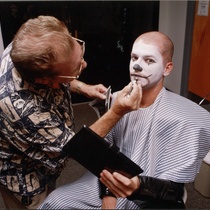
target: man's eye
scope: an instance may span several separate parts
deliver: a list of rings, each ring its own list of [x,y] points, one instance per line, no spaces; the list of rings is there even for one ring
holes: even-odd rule
[[[132,61],[134,61],[138,60],[138,57],[136,56],[131,56]]]
[[[153,63],[156,62],[152,59],[146,59],[146,62],[148,65]]]

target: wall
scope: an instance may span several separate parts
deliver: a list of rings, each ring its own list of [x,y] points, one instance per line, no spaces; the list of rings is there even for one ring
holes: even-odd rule
[[[5,47],[10,43],[19,26],[29,18],[35,17],[41,14],[43,15],[47,14],[52,15],[64,21],[74,36],[77,34],[80,39],[85,40],[86,44],[86,48],[85,59],[88,64],[80,79],[86,83],[93,84],[103,83],[107,87],[111,85],[113,92],[122,88],[130,82],[128,69],[129,65],[131,45],[138,35],[147,31],[158,30],[159,14],[159,1],[75,1],[51,1],[49,5],[49,1],[37,2],[24,2],[16,1],[15,3],[7,2],[0,2],[0,15],[3,39]],[[75,94],[72,98],[74,102],[86,101],[88,99],[81,95]]]
[[[210,56],[209,58],[210,50],[210,18],[209,11],[210,5],[206,5],[207,10],[209,14],[203,15],[199,15],[198,13],[199,9],[198,5],[199,1],[196,1],[196,6],[194,16],[194,26],[192,44],[191,58],[190,67],[189,66],[190,71],[188,87],[188,91],[202,98],[203,98],[208,94],[210,93],[210,83],[209,85],[210,72],[209,68],[210,64]],[[207,98],[209,101],[210,97]]]
[[[183,55],[184,49],[185,27],[186,23],[187,3],[187,1],[169,1],[161,0],[160,2],[159,23],[159,30],[164,33],[168,35],[172,40],[174,43],[175,47],[175,51],[173,60],[174,64],[174,68],[172,72],[165,80],[165,86],[169,89],[179,94],[180,94],[181,83],[182,71]],[[2,53],[2,46],[3,46],[1,33],[0,35],[0,56]]]
[[[0,56],[1,56],[4,48],[2,35],[1,28],[1,21],[0,24]]]
[[[165,86],[172,91],[177,93],[180,94],[181,84],[182,73],[182,69],[184,50],[185,31],[186,23],[187,5],[187,1],[160,1],[159,25],[159,31],[163,32],[164,33],[170,37],[174,44],[175,48],[173,59],[174,67],[172,72],[165,80]]]

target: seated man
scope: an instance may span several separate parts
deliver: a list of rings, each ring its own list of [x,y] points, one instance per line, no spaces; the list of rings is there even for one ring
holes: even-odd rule
[[[166,90],[163,85],[165,76],[169,75],[173,67],[172,58],[174,47],[172,41],[165,35],[159,32],[149,32],[139,36],[135,41],[131,52],[130,69],[130,75],[131,81],[135,81],[142,86],[143,93],[139,109],[125,115],[116,125],[106,137],[110,142],[114,142],[122,152],[136,163],[144,170],[143,173],[130,179],[116,172],[112,174],[105,170],[102,171],[100,180],[88,171],[82,178],[71,184],[68,184],[57,189],[48,196],[40,208],[43,209],[71,209],[75,208],[82,209],[114,208],[131,209],[147,208],[151,209],[158,208],[174,209],[185,208],[182,198],[184,191],[184,183],[192,182],[199,171],[201,163],[208,151],[210,147],[209,141],[210,137],[210,113],[195,103],[179,95]]]

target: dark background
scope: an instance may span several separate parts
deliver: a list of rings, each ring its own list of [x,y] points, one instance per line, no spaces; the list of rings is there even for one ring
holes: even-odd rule
[[[88,65],[81,76],[80,80],[90,84],[96,84],[101,83],[108,87],[110,84],[112,88],[112,92],[116,91],[122,88],[130,81],[129,74],[129,67],[130,53],[133,42],[141,33],[152,30],[158,30],[159,12],[159,1],[43,1],[19,2],[0,2],[0,14],[3,40],[5,48],[10,43],[14,35],[22,23],[31,18],[37,17],[39,15],[52,15],[65,22],[73,36],[76,36],[86,42],[85,60],[87,61]],[[83,96],[73,95],[73,102],[78,102],[87,101],[88,99]]]

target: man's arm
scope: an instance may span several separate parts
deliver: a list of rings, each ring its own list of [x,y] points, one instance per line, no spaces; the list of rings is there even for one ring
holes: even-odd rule
[[[184,192],[184,183],[176,183],[169,180],[165,180],[151,177],[145,176],[134,177],[130,179],[120,174],[115,172],[112,174],[105,169],[101,174],[100,181],[117,197],[121,197],[126,198],[133,201],[138,205],[144,205],[148,208],[167,208],[171,207],[176,209],[185,208],[182,197]],[[111,201],[109,199],[109,204]],[[108,199],[105,200],[108,202]]]
[[[130,83],[130,84],[126,86],[123,90],[119,91],[114,103],[112,107],[98,120],[92,125],[90,127],[92,130],[102,137],[105,137],[106,135],[112,128],[122,117],[125,114],[131,111],[136,110],[139,108],[142,96],[142,88],[135,83],[135,84]],[[89,85],[77,80],[73,80],[70,84],[71,84],[71,90],[74,92],[85,95],[86,96],[92,98],[98,98],[105,99],[105,97],[104,93],[107,89],[101,84],[97,85]],[[132,89],[132,92],[129,91]]]
[[[148,208],[152,208],[155,206],[154,205],[159,208],[168,208],[170,207],[176,209],[185,208],[185,206],[183,200],[184,188],[184,184],[182,183],[178,183],[167,180],[160,179],[146,176],[139,176],[140,181],[140,185],[139,189],[129,196],[127,197],[129,200],[133,200],[138,206],[139,201],[146,201],[146,204]]]
[[[94,85],[90,85],[75,79],[76,80],[71,81],[70,83],[71,87],[71,91],[78,94],[81,94],[89,98],[99,98],[104,100],[106,98],[104,94],[104,91],[105,93],[107,89],[104,85],[100,84]]]

